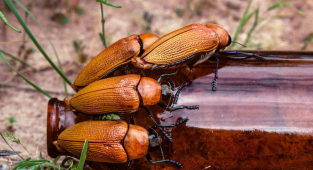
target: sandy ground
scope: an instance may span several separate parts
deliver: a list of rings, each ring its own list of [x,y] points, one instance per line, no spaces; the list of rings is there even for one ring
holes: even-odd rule
[[[120,9],[104,6],[104,13],[106,21],[106,34],[109,38],[110,45],[118,40],[131,34],[139,34],[147,31],[160,36],[192,23],[217,23],[229,31],[230,35],[234,34],[249,0],[236,1],[226,0],[219,1],[201,0],[190,0],[190,5],[184,0],[175,0],[158,2],[151,0],[140,0],[130,1],[115,0],[111,2],[124,6]],[[74,12],[68,12],[68,8],[64,5],[56,7],[47,7],[43,1],[35,1],[32,11],[39,21],[49,34],[61,59],[65,74],[73,82],[85,63],[79,62],[78,56],[73,49],[73,40],[81,40],[86,47],[83,54],[88,55],[88,61],[104,49],[98,35],[101,30],[101,16],[99,4],[93,1],[82,0],[80,6],[86,11],[82,16]],[[19,77],[0,60],[0,131],[5,133],[8,129],[8,122],[6,118],[13,116],[18,121],[13,126],[13,131],[33,156],[38,155],[40,151],[47,159],[46,146],[46,114],[48,98],[35,90]],[[266,9],[276,1],[273,0],[254,0],[251,6],[250,12],[260,6],[260,18],[265,18],[265,22],[258,26],[251,42],[249,49],[255,49],[255,43],[260,45],[258,49],[269,50],[300,50],[304,44],[305,38],[312,34],[313,28],[312,18],[313,14],[313,4],[310,0],[303,1],[287,0],[292,4],[292,8],[280,8],[267,13]],[[40,87],[49,92],[51,96],[64,99],[64,90],[61,78],[51,67],[31,41],[26,43],[26,48],[35,48],[36,52],[28,56],[25,61],[40,71],[41,75],[7,58],[13,66],[24,74],[28,78]],[[43,33],[31,18],[28,25],[51,58],[56,61],[52,48]],[[5,42],[22,40],[22,35],[0,25],[0,41]],[[58,12],[62,12],[70,17],[70,22],[64,25],[51,21],[50,17]],[[21,43],[14,44],[0,44],[0,48],[17,56]],[[17,28],[23,30],[12,13],[9,12],[5,14],[10,23]],[[252,24],[251,20],[239,36],[238,42],[243,43]],[[19,144],[11,144],[15,149],[22,152],[21,156],[30,157]],[[147,23],[144,19],[145,12],[152,16],[150,30],[147,27]],[[7,145],[0,139],[0,149],[10,149]],[[304,50],[313,51],[313,42]],[[73,90],[68,86],[69,94],[75,94]],[[23,1],[23,5],[28,5],[30,1]],[[182,15],[180,16],[176,9],[181,9]],[[24,16],[24,12],[18,7],[20,13]],[[194,10],[199,3],[199,10]]]

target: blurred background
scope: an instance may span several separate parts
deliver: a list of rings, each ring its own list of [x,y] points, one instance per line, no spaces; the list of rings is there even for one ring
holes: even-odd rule
[[[253,0],[248,7],[249,0],[234,1],[230,0],[170,0],[166,1],[140,0],[125,1],[121,0],[110,0],[114,4],[123,6],[120,9],[104,5],[105,31],[106,43],[110,45],[120,39],[133,34],[148,32],[161,36],[190,24],[197,23],[215,23],[225,28],[236,41],[245,44],[247,49],[236,45],[230,48],[234,49],[313,51],[313,24],[312,20],[313,12],[313,1],[305,0],[300,1],[294,0],[277,1],[273,0]],[[94,0],[51,0],[39,1],[23,0],[22,4],[31,11],[49,35],[58,53],[65,75],[73,82],[81,70],[88,62],[105,48],[99,36],[102,30],[100,4]],[[35,90],[22,79],[0,59],[0,132],[12,131],[22,142],[27,149],[34,154],[41,152],[43,156],[47,158],[46,147],[46,115],[48,98]],[[17,33],[0,22],[0,49],[13,55],[26,62],[40,72],[39,73],[7,57],[12,66],[26,77],[51,95],[61,100],[65,97],[62,78],[51,67],[29,38],[25,38],[27,42],[15,42],[23,40],[23,33]],[[57,61],[52,48],[43,32],[33,19],[29,17],[27,24],[41,45],[56,64]],[[0,0],[0,9],[11,25],[25,32],[13,14],[6,5],[4,1]],[[23,151],[22,155],[28,156],[19,144],[11,144],[16,150]],[[17,9],[22,17],[25,17],[25,11],[16,5]],[[5,143],[0,142],[0,149],[9,149]],[[75,93],[68,85],[68,92],[70,96]]]

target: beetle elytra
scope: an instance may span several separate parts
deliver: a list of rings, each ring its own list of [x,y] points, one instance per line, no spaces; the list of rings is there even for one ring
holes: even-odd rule
[[[159,136],[154,134],[153,132],[157,125],[147,131],[147,130],[140,126],[129,124],[123,121],[85,121],[74,125],[66,129],[59,135],[58,140],[53,142],[53,143],[60,152],[68,151],[76,156],[80,156],[86,138],[88,141],[88,147],[86,160],[99,162],[118,163],[124,163],[129,161],[128,166],[130,166],[131,160],[140,158],[145,156],[151,163],[169,162],[179,167],[183,166],[177,162],[170,160],[166,160],[156,161],[152,161],[149,152],[155,151],[160,145],[162,140]],[[167,125],[171,127],[177,126],[188,121],[188,118],[186,118],[174,125]],[[135,121],[131,120],[132,124]]]
[[[100,53],[87,64],[80,73],[72,85],[72,88],[76,91],[84,87],[97,80],[101,79],[114,71],[119,67],[130,62],[131,58],[135,56],[141,55],[144,51],[148,47],[159,38],[155,35],[150,33],[143,33],[145,34],[137,35],[135,34],[120,40],[111,45]]]

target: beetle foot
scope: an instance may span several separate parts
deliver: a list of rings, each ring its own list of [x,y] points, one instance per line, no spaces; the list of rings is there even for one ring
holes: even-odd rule
[[[186,109],[190,110],[194,110],[199,109],[199,105],[193,105],[191,106],[185,106]]]
[[[169,139],[169,140],[172,144],[173,139],[169,136],[170,135],[166,133],[163,129],[159,127],[159,128],[165,136],[165,137]],[[159,125],[158,124],[158,126],[159,126]]]
[[[179,167],[179,168],[183,168],[183,166],[179,163],[175,161],[171,160],[169,160],[169,162]]]
[[[187,122],[188,120],[189,122],[189,118],[188,117],[181,120],[182,121],[177,122],[175,126],[177,126]]]
[[[217,87],[217,79],[215,78],[212,83],[212,91],[216,91]]]

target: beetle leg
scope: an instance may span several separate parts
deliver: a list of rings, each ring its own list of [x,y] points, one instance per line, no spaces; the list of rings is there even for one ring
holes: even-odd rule
[[[241,54],[247,56],[257,58],[255,59],[266,60],[264,58],[256,54],[252,53],[247,53],[235,51],[227,51],[225,52],[219,52],[219,54],[226,55],[230,55]]]
[[[159,128],[158,124],[153,118],[149,110],[145,107],[143,107],[148,115],[157,126],[162,132],[170,141],[171,142],[172,142],[172,138],[160,127]]]
[[[169,107],[165,105],[162,103],[158,103],[159,106],[169,111],[175,111],[173,110],[183,109],[192,110],[199,109],[199,105],[185,106],[184,105],[173,107]]]
[[[168,65],[164,65],[160,66],[157,65],[153,67],[152,68],[151,70],[158,69],[162,68],[160,69],[164,69],[168,68]]]
[[[129,160],[127,165],[127,169],[129,169],[131,164],[132,160]]]
[[[159,70],[162,74],[157,81],[161,84],[161,80],[162,76],[166,76],[164,77],[166,78],[169,85],[172,91],[173,91],[175,87],[175,83],[173,81],[169,76],[169,75],[173,75],[177,73],[178,72],[178,68],[174,73],[165,74],[163,71]]]
[[[212,83],[212,91],[216,91],[217,84],[216,83],[218,76],[218,68],[219,60],[217,56],[216,58],[217,63],[216,66],[215,75],[214,79]]]
[[[184,167],[179,163],[175,161],[171,160],[163,160],[165,159],[158,161],[153,161],[149,153],[147,153],[146,157],[148,161],[152,163],[156,163],[169,162],[179,167],[180,168]]]
[[[153,133],[154,131],[158,126],[156,125],[151,127],[148,129],[149,134],[150,133]]]
[[[161,83],[161,80],[164,75],[168,80],[172,81],[170,82],[172,86],[173,85],[174,85],[173,81],[167,76],[172,75],[173,75],[177,73],[178,71],[178,69],[176,69],[176,71],[172,73],[164,74],[163,71],[160,70],[160,71],[162,74],[161,76],[160,74],[159,80],[158,78],[157,82]]]
[[[189,122],[189,118],[185,118],[175,124],[165,125],[158,125],[156,126],[167,127],[175,127],[187,122],[188,120]]]
[[[194,67],[190,66],[189,65],[190,71],[186,77],[185,78],[183,82],[179,88],[178,89],[175,95],[174,101],[173,104],[176,104],[178,99],[178,97],[180,93],[180,92],[184,86],[185,83],[191,73],[192,71],[193,73]]]
[[[189,118],[187,118],[189,117],[185,118],[175,124],[166,125],[162,125],[158,124],[152,127],[149,127],[151,128],[147,131],[150,133],[151,133],[154,131],[150,129],[156,129],[158,127],[175,127],[187,122],[188,120],[189,122]]]

